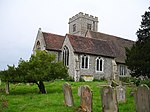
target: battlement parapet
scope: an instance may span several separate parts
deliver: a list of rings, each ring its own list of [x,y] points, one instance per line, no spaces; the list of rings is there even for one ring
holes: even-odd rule
[[[90,20],[98,22],[98,17],[94,16],[81,12],[80,12],[71,18],[69,18],[69,23],[79,18],[83,18],[90,19]]]

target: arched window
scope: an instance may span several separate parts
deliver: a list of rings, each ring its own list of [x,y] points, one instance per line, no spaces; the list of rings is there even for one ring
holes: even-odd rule
[[[67,46],[65,46],[63,50],[63,62],[65,66],[68,66],[69,64],[69,50]]]
[[[89,67],[89,56],[85,55],[81,55],[81,68],[84,69],[88,69]]]
[[[40,42],[38,41],[36,45],[36,47],[39,51],[41,49]]]
[[[104,62],[103,58],[99,57],[97,57],[96,60],[96,68],[95,66],[96,72],[103,72],[104,68]]]

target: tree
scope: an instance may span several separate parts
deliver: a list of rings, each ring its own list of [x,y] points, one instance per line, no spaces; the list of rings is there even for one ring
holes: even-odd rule
[[[46,93],[45,87],[43,81],[49,81],[54,80],[58,78],[66,78],[68,75],[67,69],[63,64],[62,62],[57,62],[55,59],[55,55],[51,53],[49,53],[45,51],[36,51],[36,55],[33,54],[30,59],[29,61],[20,60],[18,64],[18,67],[10,67],[9,65],[9,69],[4,71],[1,71],[1,78],[10,82],[20,82],[29,83],[33,83],[37,84],[39,89],[41,93]],[[13,68],[15,69],[12,69]]]
[[[5,90],[6,94],[9,94],[9,82],[11,81],[12,82],[16,76],[15,77],[16,71],[16,69],[14,65],[12,66],[8,66],[8,70],[1,71],[0,74],[2,81],[4,81],[6,83]]]
[[[137,76],[135,77],[144,76],[148,76],[146,77],[150,78],[150,66],[149,68],[150,64],[150,11],[147,11],[142,16],[141,29],[140,27],[136,34],[138,38],[138,39],[135,43],[131,49],[126,49],[126,54],[127,58],[126,60],[126,64],[131,71],[131,76]],[[150,10],[150,6],[149,9]]]

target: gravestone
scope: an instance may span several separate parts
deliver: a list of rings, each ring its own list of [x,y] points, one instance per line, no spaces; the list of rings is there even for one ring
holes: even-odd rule
[[[78,88],[78,95],[80,98],[81,94],[81,90],[82,86],[81,86],[79,87]]]
[[[113,80],[117,83],[119,84],[120,83],[119,78],[118,72],[117,69],[117,65],[115,60],[112,60],[112,67],[113,67],[112,71],[113,69],[112,74],[112,80]]]
[[[69,83],[65,83],[63,86],[63,90],[64,96],[65,105],[69,106],[73,106],[74,104],[72,92],[71,85]]]
[[[126,102],[126,88],[121,85],[120,85],[116,87],[117,101],[120,102]]]
[[[150,88],[146,85],[141,85],[141,87],[140,85],[134,95],[136,107],[136,112],[150,112]]]
[[[103,87],[102,90],[101,94],[102,106],[102,112],[118,112],[118,106],[117,101],[116,94],[115,90],[111,87],[107,86],[108,87]]]
[[[79,93],[80,97],[80,107],[82,110],[83,111],[88,112],[92,112],[92,92],[89,87],[90,86],[81,86],[79,90],[80,90],[80,95]]]
[[[10,82],[6,81],[5,89],[5,93],[8,94],[9,94],[9,83]]]

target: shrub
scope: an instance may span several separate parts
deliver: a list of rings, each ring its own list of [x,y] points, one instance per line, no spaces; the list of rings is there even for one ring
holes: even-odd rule
[[[150,79],[147,79],[142,81],[141,80],[140,84],[146,84],[149,88],[150,86]]]
[[[131,80],[130,77],[120,77],[120,80],[123,82],[130,83]]]

